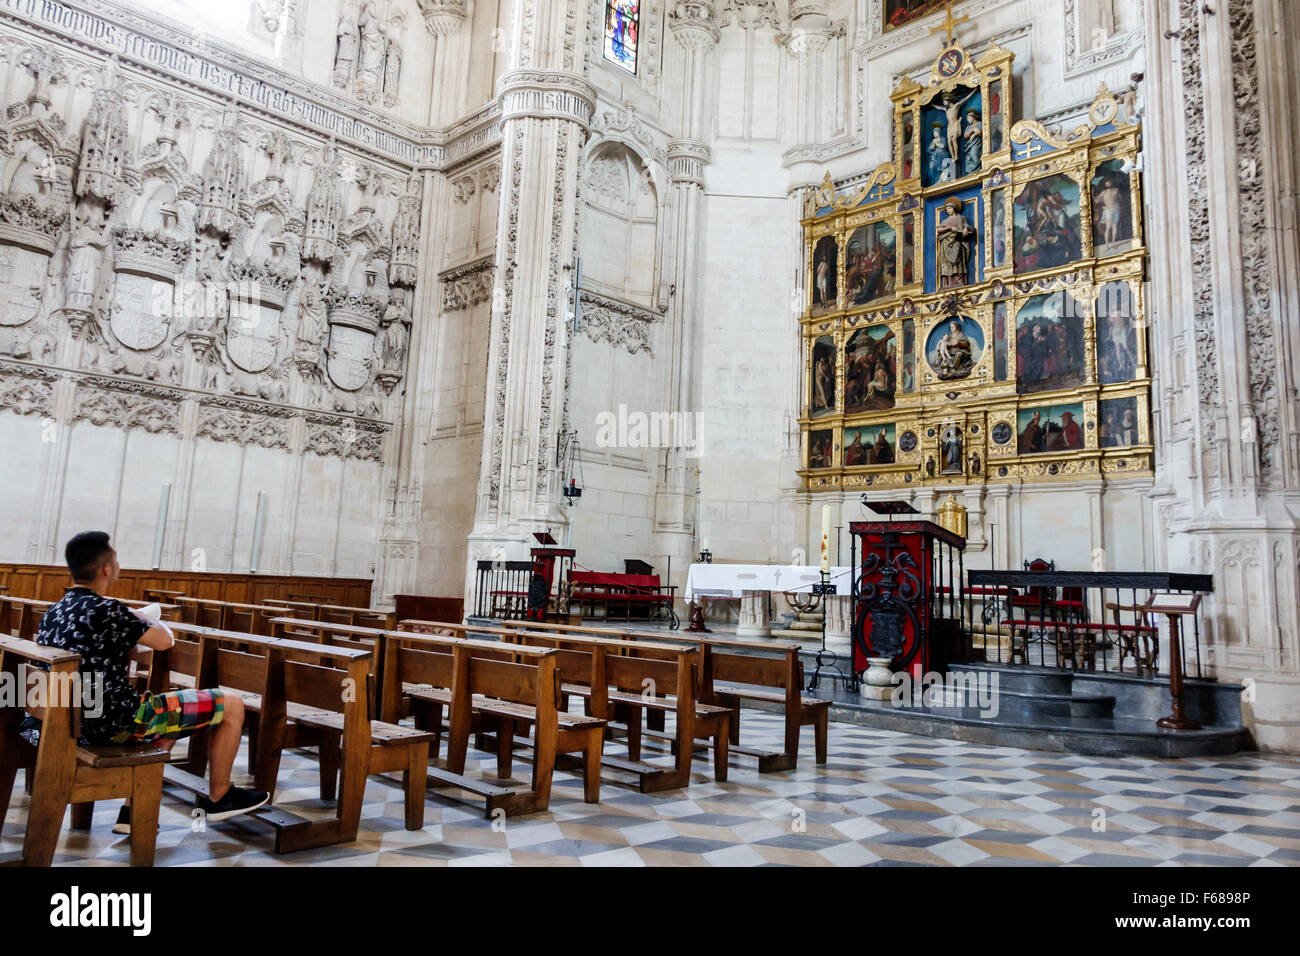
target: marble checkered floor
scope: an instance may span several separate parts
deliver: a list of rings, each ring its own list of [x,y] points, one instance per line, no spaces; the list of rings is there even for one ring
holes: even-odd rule
[[[161,866],[204,865],[701,865],[728,866],[768,865],[1300,865],[1300,757],[1253,754],[1177,760],[1090,757],[977,745],[831,723],[828,765],[815,766],[808,727],[797,771],[760,775],[750,759],[733,757],[729,782],[716,784],[700,758],[691,788],[645,796],[605,775],[600,805],[583,804],[579,776],[557,771],[550,813],[512,818],[495,827],[473,806],[437,792],[429,801],[424,830],[404,831],[400,784],[371,776],[359,839],[351,844],[276,857],[269,827],[252,820],[227,821],[194,833],[185,792],[169,788],[164,796],[156,863]],[[98,804],[91,833],[64,832],[55,865],[125,865],[129,840],[110,833],[119,804]],[[317,797],[317,763],[308,753],[285,753],[277,804],[305,817],[326,816],[333,811]],[[0,839],[0,854],[19,849],[28,805],[18,785]],[[745,711],[745,739],[776,747],[782,727],[776,715]],[[484,773],[494,772],[495,758],[471,753]],[[521,779],[531,768],[519,760],[514,771]]]

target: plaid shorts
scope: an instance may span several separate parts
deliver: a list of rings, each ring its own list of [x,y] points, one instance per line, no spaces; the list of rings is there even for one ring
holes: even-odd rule
[[[163,694],[144,694],[131,726],[114,737],[113,743],[139,742],[144,743],[185,738],[206,727],[216,726],[223,721],[225,707],[225,692],[219,689],[205,690],[184,689]]]

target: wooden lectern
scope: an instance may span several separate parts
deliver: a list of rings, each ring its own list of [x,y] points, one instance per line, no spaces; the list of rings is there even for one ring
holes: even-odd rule
[[[853,594],[853,669],[860,674],[868,668],[867,658],[890,658],[892,671],[908,670],[918,682],[927,673],[945,671],[947,664],[970,659],[969,642],[961,630],[964,537],[925,519],[850,522]],[[917,513],[904,502],[872,502],[869,506],[902,505],[907,509],[882,513]]]
[[[544,531],[533,535],[538,544],[530,550],[532,565],[525,618],[532,620],[547,620],[548,609],[554,599],[557,613],[568,603],[554,590],[557,581],[562,584],[568,580],[576,550],[556,547],[557,542],[549,532]],[[556,575],[557,565],[560,573]]]

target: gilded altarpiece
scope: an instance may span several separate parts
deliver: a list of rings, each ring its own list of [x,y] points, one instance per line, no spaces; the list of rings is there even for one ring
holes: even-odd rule
[[[962,484],[1058,481],[1151,473],[1150,380],[1142,280],[1146,252],[1140,217],[1139,126],[1103,84],[1082,125],[1057,135],[1033,120],[1013,121],[1012,53],[994,45],[975,62],[954,42],[936,58],[925,87],[905,77],[891,95],[893,159],[874,170],[859,189],[838,195],[829,175],[810,199],[802,222],[808,279],[802,325],[805,358],[802,485],[812,491]]]

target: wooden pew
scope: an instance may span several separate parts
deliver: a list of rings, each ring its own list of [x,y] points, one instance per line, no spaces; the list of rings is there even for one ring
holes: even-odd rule
[[[286,616],[354,626],[373,627],[379,629],[392,629],[395,625],[393,612],[364,608],[323,604],[311,602],[274,599],[268,599],[265,604],[289,609],[292,613],[281,612],[281,616]]]
[[[548,809],[552,775],[559,755],[582,754],[585,802],[598,803],[605,721],[596,717],[565,713],[560,706],[561,694],[556,651],[453,637],[389,631],[383,634],[385,668],[383,672],[385,716],[395,719],[404,696],[441,714],[443,706],[449,710],[448,754],[444,768],[429,768],[432,786],[460,788],[485,798],[485,815],[490,818],[499,810],[510,816]],[[529,790],[513,790],[464,775],[470,736],[487,723],[495,724],[499,778],[508,779],[512,774],[513,751],[520,742],[533,748],[532,777]],[[515,725],[532,725],[532,741],[515,738]]]
[[[816,764],[825,764],[827,759],[827,738],[830,701],[802,695],[803,672],[798,643],[782,641],[747,641],[730,638],[676,635],[634,630],[540,622],[504,622],[503,627],[512,630],[527,626],[530,630],[574,634],[617,634],[631,640],[687,641],[700,646],[702,654],[700,701],[726,707],[731,711],[730,734],[731,749],[738,753],[757,758],[760,772],[775,772],[794,768],[797,764],[798,746],[801,726],[813,726]],[[743,699],[780,704],[784,718],[784,749],[780,751],[740,745],[740,709]]]
[[[128,798],[132,799],[131,866],[153,865],[166,751],[154,744],[93,746],[79,744],[81,701],[78,691],[79,655],[37,645],[30,641],[0,635],[0,672],[42,696],[7,704],[0,698],[0,826],[8,809],[17,769],[25,765],[32,781],[31,800],[21,859],[13,862],[34,866],[50,866],[68,805],[74,805],[73,827],[89,827],[89,813],[83,809],[95,800]],[[30,744],[18,734],[24,712],[43,721],[34,755]],[[44,698],[44,706],[22,706]]]
[[[299,818],[267,820],[277,827],[277,853],[353,840],[358,830],[367,774],[399,771],[403,774],[407,829],[420,829],[423,825],[430,733],[370,720],[366,674],[370,666],[371,651],[352,647],[338,647],[217,630],[183,623],[172,626],[178,642],[155,666],[159,684],[187,655],[196,662],[192,685],[202,687],[222,686],[239,693],[248,712],[256,715],[256,732],[250,739],[250,756],[256,788],[275,793],[281,752],[287,745],[320,747],[322,799],[333,799],[338,788],[337,828],[302,828]],[[207,748],[197,737],[183,772],[177,771],[177,781],[201,793]],[[183,643],[197,645],[196,650],[181,649]]]
[[[689,785],[691,760],[695,739],[712,739],[717,752],[714,763],[715,779],[726,781],[730,715],[727,708],[697,700],[699,653],[695,646],[629,640],[605,636],[556,634],[531,630],[525,621],[509,627],[446,624],[441,622],[404,621],[398,626],[405,630],[448,629],[463,633],[492,634],[503,640],[530,642],[519,637],[525,629],[537,635],[530,641],[536,645],[549,638],[553,647],[592,654],[599,649],[605,676],[593,685],[582,684],[583,665],[579,662],[562,687],[565,694],[584,698],[589,714],[608,721],[622,721],[627,729],[627,758],[604,755],[604,766],[636,775],[640,792],[655,792]],[[675,760],[672,768],[651,764],[641,760],[642,722],[653,714],[663,715],[675,713],[674,735],[668,737]]]
[[[141,591],[144,603],[174,604],[176,603],[174,599],[187,596],[186,592],[156,588],[146,588]]]
[[[174,602],[181,608],[181,618],[184,622],[221,630],[241,632],[272,637],[271,619],[281,614],[279,607],[184,597],[177,597]]]
[[[51,606],[50,602],[0,595],[0,636],[14,636],[33,641],[39,628],[40,621],[46,610]]]
[[[642,793],[689,784],[690,764],[695,740],[710,740],[714,748],[714,776],[719,783],[727,780],[730,709],[699,700],[699,655],[695,648],[641,641],[509,628],[505,638],[535,646],[548,646],[600,658],[603,683],[565,682],[564,691],[584,698],[591,713],[626,724],[627,762],[608,756],[606,766],[637,773]],[[641,762],[642,734],[668,740],[677,762],[673,774]],[[643,713],[648,724],[651,714],[676,714],[675,734],[668,735],[642,729]]]

